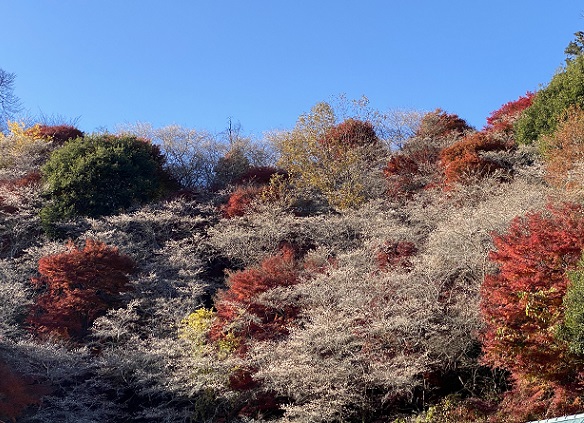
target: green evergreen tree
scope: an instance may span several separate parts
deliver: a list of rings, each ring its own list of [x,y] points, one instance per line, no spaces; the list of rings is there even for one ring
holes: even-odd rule
[[[574,40],[570,42],[564,51],[567,57],[565,62],[569,62],[573,60],[584,52],[584,31],[579,31],[574,34],[575,38]]]
[[[566,114],[567,110],[571,107],[584,107],[584,56],[580,55],[572,60],[559,72],[554,76],[548,85],[537,93],[531,106],[523,112],[516,125],[516,138],[519,144],[534,144],[540,136],[552,133]]]

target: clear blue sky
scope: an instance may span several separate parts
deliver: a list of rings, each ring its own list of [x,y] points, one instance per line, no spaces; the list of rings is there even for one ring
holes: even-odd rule
[[[574,0],[491,0],[487,1],[383,0],[0,0],[0,68],[17,74],[15,92],[31,114],[60,115],[69,118],[80,117],[78,125],[84,132],[139,121],[159,126],[174,124],[214,132],[225,130],[229,118],[240,122],[245,133],[260,136],[266,130],[292,128],[298,116],[317,102],[345,93],[349,98],[369,97],[372,107],[383,111],[398,108],[432,110],[438,107],[459,115],[475,126],[482,127],[489,112],[550,80],[564,59],[563,51],[577,30],[584,30],[584,3]]]

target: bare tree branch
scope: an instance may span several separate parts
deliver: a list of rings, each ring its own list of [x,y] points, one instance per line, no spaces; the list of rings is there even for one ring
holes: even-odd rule
[[[0,68],[0,131],[5,132],[7,129],[7,120],[15,118],[13,117],[22,110],[20,99],[14,95],[14,84],[16,77],[15,73],[10,73]]]

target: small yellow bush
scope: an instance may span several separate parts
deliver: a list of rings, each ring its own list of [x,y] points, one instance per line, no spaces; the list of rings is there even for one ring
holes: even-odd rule
[[[200,308],[183,319],[180,324],[179,331],[179,338],[188,340],[189,341],[196,345],[203,345],[205,342],[206,336],[212,324],[216,313],[209,309],[204,308]]]

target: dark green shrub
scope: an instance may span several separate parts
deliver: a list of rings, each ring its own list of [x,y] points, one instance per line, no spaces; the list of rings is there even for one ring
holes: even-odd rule
[[[146,141],[133,136],[116,136],[107,134],[86,137],[72,140],[59,149],[53,152],[42,170],[44,184],[44,194],[49,203],[41,210],[41,218],[45,227],[58,221],[79,216],[97,217],[116,213],[136,204],[142,204],[160,198],[172,187],[172,182],[163,169],[164,158],[157,147]]]
[[[548,86],[539,91],[534,98],[531,106],[524,111],[516,124],[516,139],[519,144],[532,144],[542,135],[550,134],[555,130],[567,110],[572,106],[584,107],[584,56],[579,56],[568,63],[564,69],[553,77]]]

